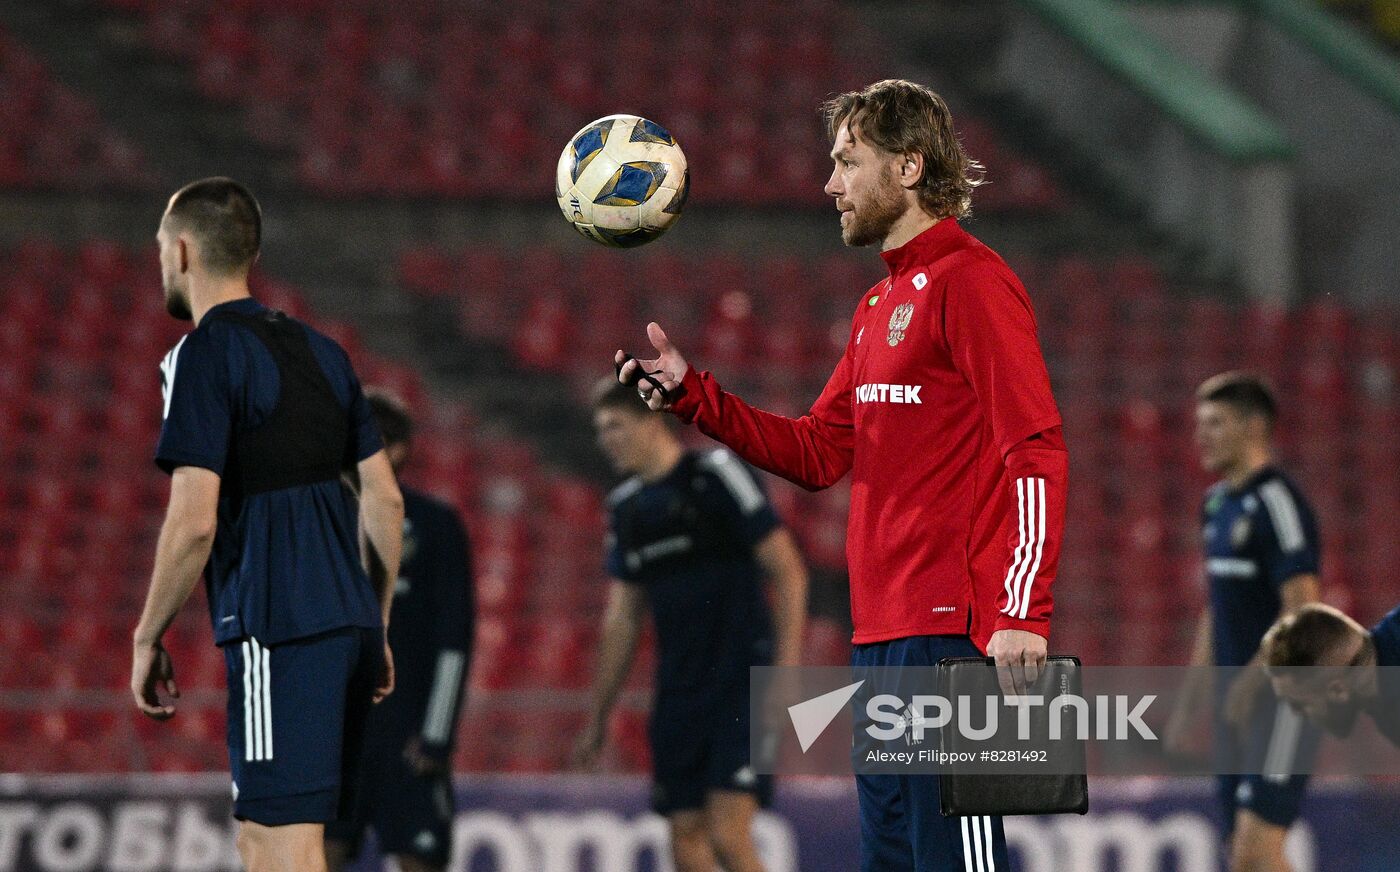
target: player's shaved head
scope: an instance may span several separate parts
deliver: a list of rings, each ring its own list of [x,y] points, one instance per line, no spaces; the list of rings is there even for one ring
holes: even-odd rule
[[[1244,417],[1261,417],[1271,428],[1277,417],[1277,404],[1271,389],[1261,376],[1241,371],[1230,371],[1208,378],[1199,388],[1196,397],[1198,402],[1220,403],[1231,407]]]
[[[1368,635],[1364,627],[1338,609],[1322,603],[1309,603],[1280,619],[1265,635],[1260,648],[1265,666],[1271,674],[1279,675],[1289,670],[1348,665]]]
[[[653,415],[652,411],[640,396],[636,387],[622,384],[617,378],[606,378],[599,381],[593,388],[591,397],[592,407],[595,412],[604,409],[616,409],[640,417]]]
[[[377,388],[369,388],[364,392],[371,412],[386,446],[412,443],[414,432],[414,425],[405,403],[391,392]]]
[[[247,188],[235,180],[224,177],[211,177],[190,183],[175,193],[171,199],[164,219],[172,233],[188,233],[196,242],[204,269],[215,276],[229,276],[246,273],[258,255],[261,239],[261,209],[256,199]]]
[[[921,207],[932,217],[964,217],[970,212],[972,190],[982,183],[980,164],[968,157],[957,137],[950,111],[941,97],[927,87],[904,80],[891,79],[874,83],[862,90],[844,93],[826,102],[822,108],[830,139],[838,152],[848,144],[838,140],[838,134],[844,124],[850,137],[864,141],[890,154],[917,154],[923,156],[923,174],[916,187]]]
[[[1314,723],[1339,736],[1350,736],[1362,710],[1376,697],[1376,646],[1369,632],[1358,623],[1337,609],[1320,603],[1310,603],[1283,617],[1265,634],[1260,647],[1261,657],[1275,694]]]
[[[400,472],[407,464],[410,458],[415,427],[407,405],[396,395],[389,391],[377,388],[370,388],[365,391],[366,401],[383,441],[385,451],[395,472]]]

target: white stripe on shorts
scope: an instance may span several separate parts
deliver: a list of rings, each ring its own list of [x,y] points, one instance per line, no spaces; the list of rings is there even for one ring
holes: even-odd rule
[[[272,710],[270,683],[270,651],[262,647],[261,652],[262,693],[263,743],[263,760],[273,760],[273,743]]]
[[[259,761],[263,760],[263,727],[262,706],[263,702],[261,656],[261,647],[258,642],[250,637],[252,660],[249,668],[252,674],[253,702],[252,718],[253,722],[253,761]]]
[[[251,659],[249,642],[245,640],[241,645],[242,656],[244,664],[243,673],[243,685],[244,737],[245,761],[253,761],[253,732],[251,670]]]

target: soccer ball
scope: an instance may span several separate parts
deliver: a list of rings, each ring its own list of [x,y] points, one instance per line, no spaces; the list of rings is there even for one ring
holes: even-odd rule
[[[574,135],[561,154],[556,173],[556,198],[565,217],[578,232],[595,241],[613,247],[636,247],[658,238],[678,219],[688,195],[689,179],[686,157],[670,133],[658,124],[636,116],[621,114],[595,120]]]

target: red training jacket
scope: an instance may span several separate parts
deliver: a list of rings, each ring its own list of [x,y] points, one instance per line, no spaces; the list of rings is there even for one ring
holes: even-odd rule
[[[996,629],[1025,629],[1047,636],[1065,512],[1068,460],[1028,295],[1001,257],[946,218],[900,248],[882,253],[891,275],[860,298],[843,357],[808,415],[793,419],[758,410],[723,390],[709,373],[689,369],[672,412],[728,446],[755,465],[813,491],[853,474],[847,546],[855,644],[920,635],[968,635],[983,650]]]

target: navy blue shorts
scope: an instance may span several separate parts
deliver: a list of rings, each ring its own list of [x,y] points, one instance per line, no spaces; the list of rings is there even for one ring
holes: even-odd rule
[[[383,662],[383,630],[347,628],[266,647],[250,636],[224,644],[228,686],[228,742],[235,803],[234,817],[270,826],[298,823],[324,823],[349,814],[352,807],[353,773],[357,770],[365,723]]]
[[[946,817],[941,814],[939,779],[936,775],[865,774],[856,776],[861,822],[861,872],[1006,872],[1010,867],[1002,820],[1000,816]],[[930,667],[947,657],[983,656],[966,636],[919,636],[853,646],[852,667]],[[865,705],[857,694],[855,706]]]
[[[347,859],[353,859],[359,854],[366,830],[371,827],[376,835],[380,852],[385,854],[416,857],[433,866],[446,866],[450,855],[451,832],[455,811],[450,778],[447,773],[425,777],[416,773],[402,757],[408,740],[373,743],[366,746],[354,794],[354,806],[348,818],[326,824],[325,839],[346,843]]]
[[[773,777],[753,772],[750,757],[750,727],[748,689],[746,683],[742,693],[727,694],[725,701],[717,701],[709,695],[659,695],[651,717],[650,732],[654,780],[651,801],[652,809],[663,815],[678,811],[703,808],[710,791],[735,791],[753,794],[762,808],[768,806],[772,799]]]
[[[1232,834],[1239,810],[1251,811],[1267,823],[1286,828],[1299,817],[1308,779],[1307,774],[1293,774],[1296,769],[1309,769],[1320,742],[1320,734],[1286,704],[1271,700],[1269,705],[1261,705],[1252,721],[1248,741],[1235,736],[1232,730],[1222,723],[1215,725],[1223,756],[1217,780],[1217,790],[1224,815],[1223,830],[1227,839]]]

